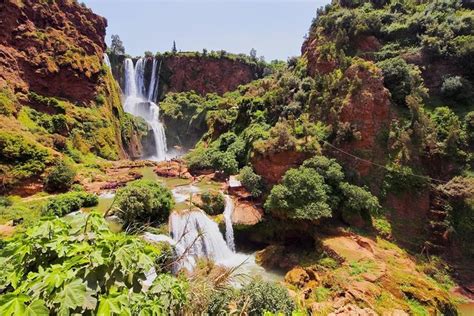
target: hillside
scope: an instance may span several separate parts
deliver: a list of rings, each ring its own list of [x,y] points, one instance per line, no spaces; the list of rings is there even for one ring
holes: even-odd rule
[[[0,19],[2,23],[0,34],[0,146],[2,153],[0,157],[2,192],[17,188],[20,194],[30,194],[41,190],[45,170],[61,160],[72,160],[76,163],[93,164],[96,157],[111,160],[137,155],[141,146],[135,120],[123,112],[118,85],[102,62],[105,49],[105,36],[106,20],[72,1],[60,1],[52,3],[32,1],[5,1],[0,4]]]
[[[445,0],[407,1],[336,1],[318,10],[301,47],[301,55],[284,62],[266,63],[263,59],[224,52],[191,53],[174,51],[134,58],[104,45],[106,20],[73,0],[50,1],[8,0],[0,3],[0,122],[0,261],[5,271],[0,277],[0,315],[61,314],[108,315],[417,315],[471,315],[474,293],[474,185],[472,165],[474,142],[474,8],[469,1]]]

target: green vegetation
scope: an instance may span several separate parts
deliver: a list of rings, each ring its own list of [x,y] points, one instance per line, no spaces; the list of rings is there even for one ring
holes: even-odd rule
[[[241,169],[239,176],[240,180],[242,184],[250,193],[253,197],[257,198],[261,196],[263,192],[262,193],[263,187],[263,182],[262,177],[256,174],[250,166],[245,166],[245,167]]]
[[[286,315],[290,315],[295,309],[295,305],[293,301],[289,296],[287,290],[281,286],[272,283],[255,280],[257,281],[253,281],[243,288],[240,295],[247,298],[247,300],[243,300],[240,304],[248,304],[248,309],[249,315],[262,315],[265,311],[276,313],[280,312]]]
[[[115,203],[112,210],[120,219],[126,227],[142,224],[149,223],[159,224],[167,222],[170,212],[174,205],[174,201],[170,190],[161,184],[150,180],[139,180],[128,183],[126,187],[117,190]]]
[[[225,201],[224,197],[221,192],[211,191],[206,191],[200,195],[202,202],[201,208],[208,214],[211,215],[216,215],[221,214],[224,212],[225,206]]]
[[[50,153],[45,147],[37,143],[27,139],[21,135],[16,134],[4,131],[0,131],[0,167],[5,175],[3,178],[3,185],[14,184],[34,176],[39,177],[44,170],[50,159]]]
[[[5,270],[0,279],[0,287],[3,293],[0,297],[0,314],[5,315],[48,314],[74,313],[87,314],[117,314],[123,312],[131,314],[143,313],[168,314],[182,309],[186,301],[185,291],[186,287],[185,283],[165,273],[159,275],[147,292],[142,292],[142,284],[151,268],[161,271],[163,269],[158,263],[170,254],[165,251],[151,246],[136,237],[110,232],[106,223],[100,215],[92,213],[85,218],[80,217],[72,222],[58,219],[50,221],[45,221],[17,236],[0,251],[0,261]]]
[[[54,166],[45,179],[45,187],[46,191],[51,192],[64,192],[69,190],[73,184],[76,175],[76,171],[69,165],[64,162],[60,162]]]
[[[359,216],[370,221],[370,216],[376,214],[380,208],[378,199],[365,189],[345,182],[342,167],[333,159],[329,159],[323,156],[317,156],[304,162],[302,166],[296,169],[291,169],[286,172],[281,183],[273,187],[265,205],[266,210],[272,214],[291,219],[316,221],[322,218],[332,217],[333,213],[342,210],[342,217],[346,219],[351,216]]]
[[[47,203],[43,206],[42,213],[43,215],[52,216],[56,216],[61,217],[70,213],[78,211],[83,207],[90,207],[98,205],[98,196],[84,192],[78,192],[71,192],[55,196],[48,199]]]

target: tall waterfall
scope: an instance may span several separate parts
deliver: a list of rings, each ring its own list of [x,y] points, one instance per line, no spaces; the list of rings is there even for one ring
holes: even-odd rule
[[[228,266],[236,266],[246,261],[247,257],[243,255],[234,253],[227,245],[219,229],[218,224],[211,219],[203,211],[192,211],[185,214],[180,214],[174,213],[170,216],[171,234],[176,246],[177,257],[182,258],[179,268],[186,268],[191,271],[195,265],[196,259],[200,257],[208,258],[214,260],[216,263]]]
[[[148,100],[152,102],[154,102],[155,98],[155,93],[157,81],[157,73],[156,75],[157,69],[157,62],[156,58],[153,58],[153,62],[152,69],[151,77],[148,94]]]
[[[152,129],[156,148],[155,154],[151,159],[159,161],[165,160],[167,151],[166,138],[163,125],[160,121],[159,114],[160,109],[157,104],[154,103],[146,92],[147,90],[145,86],[145,73],[146,59],[142,58],[138,60],[135,66],[130,58],[128,58],[124,61],[125,81],[125,104],[124,109],[126,112],[144,119]],[[147,91],[154,91],[155,88],[151,81]],[[154,66],[155,70],[152,75],[152,77],[156,77],[156,62],[154,59]]]
[[[105,65],[109,67],[109,69],[113,68],[111,66],[110,60],[108,56],[108,54],[104,53],[103,56]]]
[[[235,251],[234,235],[233,230],[232,215],[234,211],[234,203],[231,197],[227,195],[225,195],[225,209],[223,215],[224,215],[226,231],[226,242],[229,248],[232,252],[236,252]]]

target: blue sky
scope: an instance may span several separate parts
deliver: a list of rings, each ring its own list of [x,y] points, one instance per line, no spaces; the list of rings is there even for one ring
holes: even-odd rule
[[[219,0],[208,0],[204,1],[194,0],[180,0],[174,1],[154,0],[82,0],[96,13],[108,18],[107,42],[110,43],[110,34],[117,34],[121,37],[127,52],[131,55],[142,55],[144,51],[161,52],[170,50],[174,39],[179,50],[186,51],[200,51],[204,48],[211,50],[224,50],[235,53],[249,53],[251,48],[256,48],[258,56],[264,55],[266,60],[279,59],[285,60],[290,56],[299,55],[304,36],[307,32],[311,22],[316,13],[316,9],[329,2],[328,0]]]

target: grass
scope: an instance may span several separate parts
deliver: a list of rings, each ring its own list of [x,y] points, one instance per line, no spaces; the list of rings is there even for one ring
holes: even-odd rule
[[[349,272],[351,276],[359,275],[370,271],[376,268],[377,266],[375,262],[371,260],[363,260],[361,261],[353,261],[349,264],[350,268],[350,272]]]
[[[407,302],[411,312],[411,315],[416,316],[428,316],[430,315],[427,309],[419,302],[417,300],[409,299]]]
[[[316,288],[313,293],[315,301],[318,302],[323,302],[328,300],[330,296],[331,292],[331,290],[327,288],[320,286]]]

